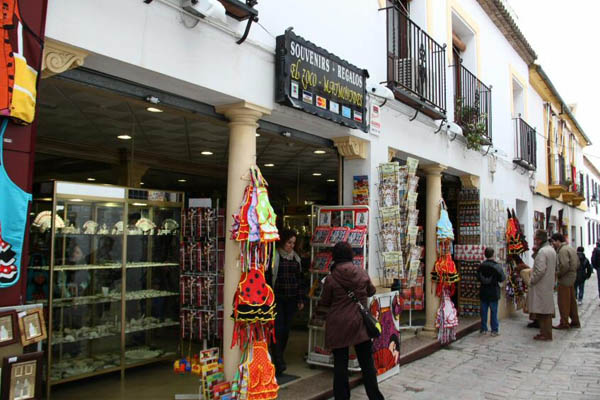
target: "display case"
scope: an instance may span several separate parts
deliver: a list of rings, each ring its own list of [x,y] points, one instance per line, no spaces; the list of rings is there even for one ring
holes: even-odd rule
[[[42,303],[47,306],[48,326],[47,349],[49,386],[108,372],[121,371],[122,375],[127,368],[176,357],[179,340],[179,253],[181,208],[183,203],[183,193],[57,181],[43,184],[33,203],[30,261],[27,293],[28,301]]]

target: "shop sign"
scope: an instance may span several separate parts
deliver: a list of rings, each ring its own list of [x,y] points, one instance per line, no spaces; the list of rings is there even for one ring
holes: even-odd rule
[[[295,34],[289,28],[284,34],[276,38],[276,78],[277,82],[276,99],[278,103],[287,105],[352,128],[368,131],[366,113],[366,80],[369,76],[367,70],[359,68],[349,63]]]
[[[370,111],[370,121],[369,130],[372,135],[379,136],[381,132],[380,106],[379,106],[375,104],[371,104]]]

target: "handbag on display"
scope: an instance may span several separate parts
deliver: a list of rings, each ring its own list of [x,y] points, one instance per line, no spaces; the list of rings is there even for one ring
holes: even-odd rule
[[[347,292],[347,296],[351,299],[357,304],[369,337],[369,338],[374,339],[380,336],[382,331],[381,325],[377,319],[363,306],[355,295],[354,292],[347,289],[343,286],[336,280],[337,283]],[[331,276],[334,280],[333,276]]]

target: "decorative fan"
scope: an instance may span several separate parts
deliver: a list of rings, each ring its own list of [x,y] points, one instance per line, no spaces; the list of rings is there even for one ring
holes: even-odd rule
[[[156,228],[156,226],[150,219],[146,218],[141,218],[136,222],[135,226],[145,233],[150,231],[155,228]]]
[[[115,223],[112,230],[112,234],[122,234],[123,232],[123,221],[118,221],[120,222]]]
[[[179,224],[173,219],[165,219],[162,224],[162,228],[163,230],[167,230],[170,232],[172,232],[178,229],[179,228]]]
[[[42,211],[36,216],[32,224],[34,226],[39,229],[42,233],[51,228],[51,220],[52,211]],[[56,228],[65,228],[65,223],[59,215],[55,215],[55,224]]]
[[[95,233],[98,226],[98,223],[94,221],[90,220],[87,220],[83,225],[83,232],[86,234],[93,234]]]

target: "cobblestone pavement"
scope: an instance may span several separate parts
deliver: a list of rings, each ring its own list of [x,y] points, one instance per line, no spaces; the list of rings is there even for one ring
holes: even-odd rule
[[[553,330],[553,342],[540,342],[532,340],[538,330],[525,328],[529,318],[520,311],[500,321],[500,337],[481,336],[476,332],[425,358],[402,367],[399,374],[381,383],[380,388],[386,399],[457,399],[461,400],[480,399],[600,399],[600,312],[596,276],[592,276],[586,283],[585,297],[579,313],[583,328],[564,331]],[[367,400],[363,385],[352,391],[352,400]],[[558,324],[558,318],[554,318],[554,324]]]

